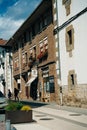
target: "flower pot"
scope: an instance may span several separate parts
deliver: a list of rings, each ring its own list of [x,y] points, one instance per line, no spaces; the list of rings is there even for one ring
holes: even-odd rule
[[[5,116],[5,120],[10,120],[12,124],[19,123],[25,123],[32,122],[32,110],[27,111],[23,111],[18,110],[14,111],[6,111]]]

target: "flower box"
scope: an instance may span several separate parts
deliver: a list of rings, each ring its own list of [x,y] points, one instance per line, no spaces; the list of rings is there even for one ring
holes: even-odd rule
[[[9,101],[7,106],[5,108],[5,120],[10,120],[10,122],[14,124],[17,123],[23,123],[32,122],[32,109],[29,105],[25,105],[20,102],[15,102]]]
[[[15,111],[6,111],[5,114],[5,120],[10,120],[12,124],[21,123],[28,123],[33,121],[32,118],[32,110],[26,111],[17,110]]]
[[[43,57],[43,53],[41,52],[37,57],[38,59],[42,59]]]
[[[37,57],[39,59],[41,59],[48,56],[48,51],[43,51],[45,52],[41,52]]]

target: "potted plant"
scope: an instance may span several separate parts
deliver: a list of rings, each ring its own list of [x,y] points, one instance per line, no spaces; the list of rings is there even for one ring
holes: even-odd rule
[[[28,105],[23,105],[22,103],[18,102],[11,102],[13,101],[9,102],[7,106],[5,108],[5,120],[9,120],[12,121],[10,122],[14,124],[17,123],[23,123],[32,122],[32,108]]]

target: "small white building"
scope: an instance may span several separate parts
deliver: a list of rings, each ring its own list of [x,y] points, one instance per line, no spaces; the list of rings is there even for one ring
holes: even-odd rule
[[[61,82],[63,93],[63,103],[72,104],[72,105],[77,104],[80,106],[84,105],[85,103],[87,106],[87,71],[86,66],[87,68],[87,62],[86,58],[87,54],[87,31],[87,0],[54,0],[53,4],[54,10],[57,10],[54,13],[54,23],[56,23],[55,26],[54,30],[55,34],[56,45],[58,52],[56,52],[56,56],[58,59],[57,64],[58,64],[56,69],[58,70],[57,72],[59,79]]]
[[[0,40],[0,90],[7,98],[8,90],[9,89],[10,89],[12,93],[12,84],[13,86],[12,79],[12,57],[11,48],[5,45],[6,41],[5,41],[1,39]]]
[[[0,92],[1,90],[4,94],[5,92],[5,70],[4,72],[5,66],[5,49],[4,48],[0,46]]]

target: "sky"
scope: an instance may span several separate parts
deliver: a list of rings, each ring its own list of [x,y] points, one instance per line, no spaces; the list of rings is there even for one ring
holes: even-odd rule
[[[22,24],[31,14],[40,3],[43,0],[0,0],[0,38],[3,38],[5,40],[9,40],[17,30]]]

